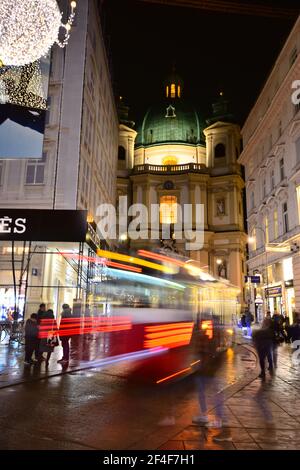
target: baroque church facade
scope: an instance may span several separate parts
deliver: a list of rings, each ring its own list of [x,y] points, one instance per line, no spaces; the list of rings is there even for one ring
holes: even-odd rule
[[[128,196],[128,205],[143,203],[151,214],[151,205],[159,205],[159,236],[151,238],[150,219],[149,222],[148,239],[128,240],[121,235],[121,242],[133,249],[153,249],[162,248],[180,253],[196,261],[206,270],[216,276],[225,278],[240,289],[240,300],[243,304],[243,290],[245,270],[245,256],[247,239],[244,224],[244,183],[241,167],[237,162],[241,149],[241,138],[240,129],[228,111],[228,103],[221,94],[217,103],[213,104],[213,116],[204,123],[194,108],[183,99],[183,87],[181,79],[173,73],[165,83],[164,100],[149,108],[139,126],[134,130],[134,123],[128,120],[128,109],[121,101],[120,108],[119,151],[117,189],[118,196]],[[178,206],[183,210],[184,204],[204,204],[204,234],[203,247],[199,250],[186,251],[186,239],[176,239],[174,228],[177,222]],[[170,239],[164,239],[163,224],[170,225]],[[195,229],[195,212],[193,218],[193,229]]]

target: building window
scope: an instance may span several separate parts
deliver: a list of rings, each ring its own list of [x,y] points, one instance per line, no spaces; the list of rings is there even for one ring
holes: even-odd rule
[[[263,182],[263,198],[267,197],[266,196],[266,180],[264,177]]]
[[[280,169],[280,176],[281,182],[285,177],[284,162],[284,160],[285,159],[281,158],[279,163]]]
[[[81,176],[82,174],[81,187],[82,194],[81,197],[82,202],[87,208],[87,203],[89,195],[90,179],[90,169],[88,164],[86,160],[82,160],[82,171]],[[107,181],[107,179],[104,180]]]
[[[226,156],[226,149],[224,144],[220,143],[216,145],[215,148],[214,154],[215,158],[221,158]]]
[[[45,169],[46,157],[46,153],[43,153],[43,158],[40,160],[28,160],[27,164],[26,173],[26,185],[35,185],[44,184]]]
[[[277,239],[279,235],[278,230],[278,212],[276,209],[274,212],[274,239]]]
[[[160,223],[163,224],[175,224],[177,221],[177,197],[175,196],[162,196],[160,199]]]
[[[271,188],[273,190],[275,186],[275,177],[274,170],[271,170],[271,174],[270,178]]]
[[[166,86],[166,96],[168,99],[169,95],[169,86]]]
[[[94,124],[92,115],[88,108],[86,108],[85,121],[84,141],[85,145],[90,153],[93,151],[93,136]],[[101,127],[104,128],[104,126]]]
[[[272,138],[272,134],[270,134],[269,139],[269,152],[272,148],[273,143]]]
[[[164,117],[169,118],[175,118],[176,116],[175,112],[175,108],[174,107],[170,105],[167,109],[166,116]]]
[[[181,87],[179,84],[177,88],[178,94],[178,98],[182,97],[181,96]]]
[[[269,222],[268,217],[265,217],[264,226],[265,224],[265,244],[267,245],[269,242]]]
[[[283,203],[282,210],[283,208],[283,227],[284,233],[287,233],[289,229],[288,216],[288,208],[287,203]]]
[[[257,245],[256,230],[254,227],[253,230],[250,231],[251,235],[251,245],[252,251],[256,251],[257,247]]]
[[[125,161],[126,159],[126,151],[124,147],[123,146],[119,146],[118,153],[118,160]]]
[[[282,121],[280,120],[278,124],[278,138],[280,138],[282,134]]]

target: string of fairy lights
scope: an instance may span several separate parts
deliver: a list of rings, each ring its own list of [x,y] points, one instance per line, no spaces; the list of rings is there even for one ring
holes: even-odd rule
[[[31,108],[46,109],[47,106],[43,91],[43,79],[39,60],[49,54],[50,49],[55,43],[62,49],[68,44],[71,30],[75,17],[76,1],[70,1],[68,18],[66,23],[62,23],[62,13],[59,8],[56,0],[0,0],[0,104],[8,103],[24,106]]]
[[[11,104],[31,108],[46,110],[47,108],[47,103],[44,89],[43,88],[43,79],[41,71],[40,62],[36,61],[37,62],[20,67],[13,66],[7,68],[5,72],[1,74],[0,81],[0,103],[4,104],[8,102]]]
[[[0,5],[0,59],[3,65],[16,66],[22,66],[34,62],[44,56],[48,53],[53,44],[57,43],[60,47],[64,47],[68,42],[70,35],[70,31],[75,17],[76,1],[70,1],[70,13],[66,23],[62,23],[62,13],[60,11],[56,0],[1,0]],[[61,29],[65,32],[63,39],[60,39]]]

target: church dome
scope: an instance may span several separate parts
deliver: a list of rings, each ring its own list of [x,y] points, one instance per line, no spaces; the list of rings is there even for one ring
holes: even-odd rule
[[[163,102],[153,106],[148,110],[141,124],[137,130],[138,134],[136,141],[136,147],[172,143],[180,143],[194,145],[204,144],[205,139],[202,131],[206,127],[204,122],[200,121],[197,113],[193,107],[186,102],[179,99],[167,99]]]

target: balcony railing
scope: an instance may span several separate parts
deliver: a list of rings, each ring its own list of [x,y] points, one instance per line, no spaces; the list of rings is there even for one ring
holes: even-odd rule
[[[149,173],[163,174],[184,173],[190,172],[203,173],[208,173],[209,171],[207,167],[203,164],[195,163],[187,163],[189,164],[175,165],[150,165],[148,164],[138,165],[134,167],[133,172],[134,174]]]

